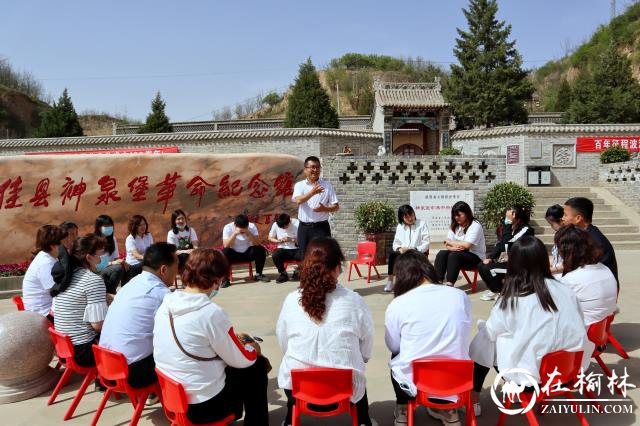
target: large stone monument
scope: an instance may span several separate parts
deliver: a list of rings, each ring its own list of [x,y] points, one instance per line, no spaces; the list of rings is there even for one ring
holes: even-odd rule
[[[20,401],[34,397],[53,388],[59,377],[58,373],[49,365],[53,357],[54,347],[48,332],[49,322],[42,316],[36,313],[27,311],[18,311],[0,316],[0,404],[10,403]]]

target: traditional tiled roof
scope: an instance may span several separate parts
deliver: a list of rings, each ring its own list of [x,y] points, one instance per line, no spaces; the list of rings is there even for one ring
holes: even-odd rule
[[[440,82],[430,83],[404,83],[384,82],[376,81],[374,84],[375,97],[376,105],[383,106],[413,108],[438,108],[450,106],[445,101],[442,95]]]
[[[526,124],[524,125],[518,125],[458,131],[452,136],[452,140],[460,140],[476,138],[503,136],[532,133],[539,134],[569,133],[570,134],[594,134],[592,135],[623,133],[640,133],[640,124]]]
[[[145,145],[162,145],[193,142],[206,142],[212,140],[239,139],[246,139],[318,137],[381,139],[381,134],[375,132],[331,129],[309,128],[300,128],[298,129],[271,129],[247,131],[243,130],[237,131],[195,132],[148,134],[117,135],[76,137],[18,139],[12,139],[0,140],[0,150],[10,148],[32,148],[53,146],[58,147],[64,147],[102,145],[114,146]]]

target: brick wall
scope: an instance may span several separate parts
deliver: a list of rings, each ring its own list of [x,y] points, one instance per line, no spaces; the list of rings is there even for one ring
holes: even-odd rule
[[[505,182],[505,157],[477,157],[469,156],[445,158],[438,156],[423,156],[403,157],[399,156],[339,157],[323,157],[323,177],[331,182],[336,190],[341,208],[332,218],[332,231],[349,257],[354,255],[357,241],[361,241],[362,237],[355,228],[354,212],[357,206],[364,202],[374,200],[387,202],[395,208],[409,203],[410,191],[431,190],[473,190],[476,213],[482,210],[482,199],[492,184]],[[489,243],[495,240],[495,232],[484,230]],[[438,180],[437,176],[444,176],[444,180]],[[424,181],[424,176],[429,176],[429,180]]]
[[[599,181],[600,185],[606,188],[627,205],[639,212],[640,212],[640,160],[629,161],[629,162],[606,164],[599,165],[597,169],[599,172]]]

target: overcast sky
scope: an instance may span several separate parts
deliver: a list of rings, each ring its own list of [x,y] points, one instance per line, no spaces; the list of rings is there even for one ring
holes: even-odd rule
[[[407,0],[403,1],[351,0],[296,1],[290,0],[192,1],[139,0],[135,1],[25,0],[3,2],[0,30],[0,56],[6,57],[16,68],[31,71],[56,99],[67,86],[77,111],[92,110],[126,114],[135,119],[144,119],[155,92],[159,90],[167,104],[167,113],[172,121],[209,120],[213,111],[270,90],[283,91],[295,78],[299,64],[310,56],[318,68],[347,52],[373,53],[397,56],[420,56],[448,67],[452,60],[457,27],[467,25],[461,9],[467,5],[466,0]],[[512,25],[512,34],[528,68],[540,66],[549,60],[561,57],[568,46],[574,46],[587,39],[599,25],[608,22],[610,15],[610,0],[499,0],[499,17]],[[620,11],[632,2],[617,0]]]

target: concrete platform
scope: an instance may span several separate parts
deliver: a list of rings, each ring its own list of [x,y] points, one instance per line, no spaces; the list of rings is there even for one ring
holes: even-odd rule
[[[263,351],[270,359],[274,367],[269,377],[270,426],[280,426],[285,414],[285,397],[277,387],[276,378],[281,356],[275,337],[275,326],[283,298],[297,287],[297,281],[283,284],[242,282],[247,273],[237,272],[236,284],[221,291],[216,300],[229,314],[236,330],[249,332],[264,339]],[[390,355],[384,344],[384,312],[392,296],[382,293],[385,277],[368,285],[363,278],[346,284],[346,270],[340,281],[362,295],[372,311],[376,329],[376,338],[373,357],[367,366],[368,392],[371,416],[382,426],[393,425],[394,394],[391,386],[387,364]],[[617,255],[620,267],[621,287],[619,302],[620,312],[612,328],[613,333],[630,354],[631,359],[623,360],[610,348],[603,357],[603,361],[621,375],[625,366],[629,375],[628,383],[640,386],[640,288],[635,263],[640,256],[640,251],[619,251]],[[58,425],[89,425],[102,394],[90,389],[77,408],[75,417],[64,423],[62,418],[79,385],[77,377],[74,382],[63,389],[56,404],[49,407],[45,404],[49,393],[26,401],[0,406],[2,424],[19,426]],[[640,423],[635,411],[640,400],[640,390],[634,389],[628,393],[630,400],[627,404],[633,405],[634,414],[585,414],[591,425],[632,425]],[[132,407],[126,398],[120,401],[111,400],[104,411],[99,425],[127,425],[132,413]],[[492,371],[487,379],[482,397],[483,414],[478,419],[478,425],[496,425],[499,412],[488,392],[495,375]],[[481,301],[478,296],[486,289],[480,281],[478,293],[471,295],[474,325],[478,319],[486,319],[493,303]],[[139,425],[169,425],[159,404],[145,409]],[[570,425],[579,424],[575,414],[548,414],[537,419],[544,425]],[[322,419],[304,417],[303,425],[321,425],[344,426],[351,425],[347,417]],[[428,417],[422,407],[417,413],[416,426],[437,425],[441,423]],[[523,416],[509,416],[507,425],[527,425]],[[10,300],[0,300],[0,314],[14,310]],[[601,398],[611,398],[604,379]],[[457,284],[463,290],[470,291],[470,287],[461,279]],[[590,372],[602,373],[597,364],[593,363]],[[266,274],[275,279],[276,270],[266,269]],[[380,272],[386,271],[386,267],[380,266]]]

